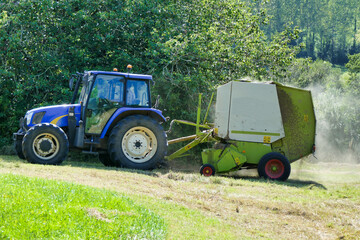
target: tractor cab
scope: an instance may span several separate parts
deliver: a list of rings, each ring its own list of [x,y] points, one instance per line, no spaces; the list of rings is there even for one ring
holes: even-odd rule
[[[78,99],[77,103],[81,105],[81,118],[84,122],[85,126],[85,134],[96,134],[100,135],[106,124],[114,113],[121,108],[134,108],[136,109],[151,108],[151,103],[149,85],[150,80],[152,80],[152,76],[146,75],[133,74],[114,72],[90,71],[85,73],[78,79],[77,88],[75,90],[73,100]],[[78,83],[82,84],[82,88],[80,92]]]

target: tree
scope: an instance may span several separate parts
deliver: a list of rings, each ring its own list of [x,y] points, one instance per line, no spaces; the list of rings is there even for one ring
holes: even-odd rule
[[[350,76],[347,82],[347,86],[349,90],[350,91],[355,94],[360,94],[360,80],[359,76],[360,70],[360,53],[352,55],[349,56],[349,61],[346,65],[346,69],[347,67],[350,73]]]

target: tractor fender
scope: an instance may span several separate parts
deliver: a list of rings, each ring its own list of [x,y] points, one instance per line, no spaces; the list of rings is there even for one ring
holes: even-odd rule
[[[116,125],[116,123],[122,119],[131,115],[145,115],[150,117],[161,123],[166,121],[165,117],[162,115],[162,111],[158,110],[159,109],[147,108],[129,108],[125,107],[117,110],[111,117],[105,126],[100,136],[101,139],[111,132],[112,128]]]

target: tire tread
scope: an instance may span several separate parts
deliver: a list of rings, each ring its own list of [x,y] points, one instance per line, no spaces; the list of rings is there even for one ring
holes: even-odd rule
[[[62,163],[66,158],[68,154],[69,149],[69,145],[68,138],[65,132],[59,127],[55,125],[48,123],[41,123],[43,124],[38,124],[29,129],[25,135],[22,142],[22,147],[24,156],[28,162],[32,163],[50,165],[58,165]],[[32,152],[32,144],[31,140],[35,138],[39,134],[47,128],[49,132],[53,131],[55,132],[51,134],[57,134],[59,138],[58,140],[60,145],[62,144],[66,146],[60,146],[59,154],[52,159],[48,160],[44,160],[36,158]]]
[[[156,120],[144,115],[133,115],[120,120],[112,130],[109,137],[108,146],[108,151],[111,159],[114,164],[119,167],[123,166],[124,167],[145,170],[150,170],[156,168],[158,164],[162,161],[166,154],[167,146],[166,135],[162,127]],[[158,144],[157,151],[153,157],[149,160],[143,163],[135,163],[127,159],[125,155],[123,154],[121,146],[118,144],[122,142],[118,140],[126,133],[126,131],[132,127],[139,126],[148,125],[148,124],[154,127],[154,129],[150,129],[154,133],[157,138]]]

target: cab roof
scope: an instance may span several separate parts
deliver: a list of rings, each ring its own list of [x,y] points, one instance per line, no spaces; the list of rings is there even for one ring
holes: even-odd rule
[[[93,71],[95,70],[84,72],[87,73],[95,75],[102,74],[109,75],[122,76],[126,78],[136,79],[151,80],[152,80],[152,76],[150,75],[134,74],[130,73],[126,73],[111,71]]]

